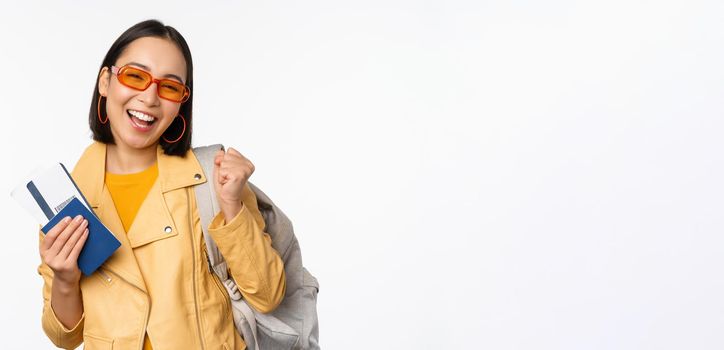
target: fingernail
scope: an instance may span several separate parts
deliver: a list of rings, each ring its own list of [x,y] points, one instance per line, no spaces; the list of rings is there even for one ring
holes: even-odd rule
[[[83,224],[84,226],[88,224],[88,221],[87,220],[83,220]]]
[[[66,224],[72,219],[68,216],[67,216],[61,221],[65,224]]]
[[[83,218],[81,217],[83,216],[79,215],[75,217],[74,220],[76,222],[81,222],[79,221]]]

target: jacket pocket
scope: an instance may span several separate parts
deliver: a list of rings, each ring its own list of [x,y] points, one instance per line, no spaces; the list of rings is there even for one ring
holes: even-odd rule
[[[111,286],[115,280],[111,274],[111,273],[107,271],[102,268],[98,268],[94,274],[93,275],[99,278],[102,283],[106,286]]]
[[[92,335],[88,334],[84,334],[84,348],[82,349],[89,350],[113,350],[113,339],[106,338]]]
[[[210,277],[215,285],[222,298],[224,306],[225,314],[225,318],[231,310],[231,303],[229,295],[225,288],[219,280],[217,276],[212,272]]]

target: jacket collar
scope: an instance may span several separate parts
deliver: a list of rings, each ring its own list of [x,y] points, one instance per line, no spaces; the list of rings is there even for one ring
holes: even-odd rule
[[[88,146],[78,161],[72,173],[73,177],[89,204],[93,207],[98,207],[104,186],[107,144],[95,141]],[[190,150],[182,157],[165,154],[159,144],[157,151],[158,179],[160,183],[162,193],[177,189],[206,182],[206,177],[199,162]]]

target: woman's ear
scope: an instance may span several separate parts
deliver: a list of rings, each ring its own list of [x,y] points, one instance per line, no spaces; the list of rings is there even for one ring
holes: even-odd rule
[[[110,81],[110,72],[108,68],[109,67],[103,67],[99,75],[98,82],[98,88],[100,95],[105,96],[107,96],[107,93]]]

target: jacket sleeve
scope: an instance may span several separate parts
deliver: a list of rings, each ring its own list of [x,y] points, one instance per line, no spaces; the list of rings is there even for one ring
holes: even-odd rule
[[[271,239],[268,233],[264,232],[265,224],[257,205],[256,197],[248,184],[245,184],[242,194],[243,207],[237,215],[231,221],[226,223],[223,213],[218,213],[209,225],[208,231],[211,235],[228,265],[230,273],[246,301],[257,310],[263,313],[271,312],[280,304],[285,294],[286,286],[286,281],[283,262],[278,253],[271,245]]]
[[[57,318],[51,306],[51,293],[52,289],[53,273],[52,269],[41,261],[41,263],[37,270],[44,280],[43,290],[42,291],[43,297],[42,328],[47,336],[56,347],[67,349],[76,349],[83,341],[84,313],[76,325],[71,329],[66,329],[63,325]],[[39,242],[42,242],[44,236],[41,230],[39,233]]]

